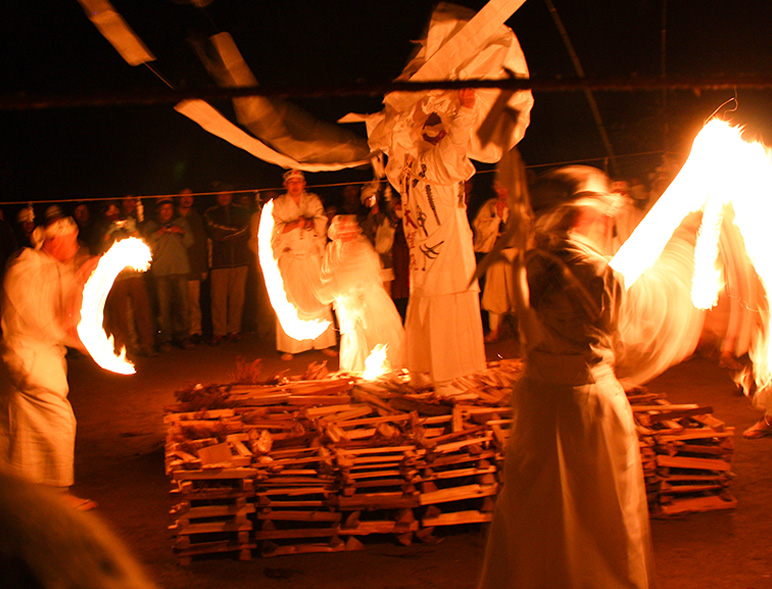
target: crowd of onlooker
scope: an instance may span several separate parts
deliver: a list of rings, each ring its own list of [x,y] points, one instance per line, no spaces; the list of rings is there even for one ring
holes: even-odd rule
[[[71,215],[79,227],[80,259],[103,254],[116,240],[131,236],[142,237],[152,248],[153,260],[149,273],[124,270],[116,280],[105,307],[105,327],[114,337],[117,349],[126,346],[130,356],[153,356],[174,346],[185,349],[204,343],[214,346],[239,340],[243,332],[255,332],[264,337],[271,337],[275,330],[275,315],[269,302],[257,256],[257,230],[262,205],[281,194],[277,191],[234,191],[231,185],[218,184],[215,192],[197,195],[186,189],[175,195],[141,199],[131,195],[115,200],[21,206],[12,221],[5,220],[0,209],[0,268],[21,247],[32,247],[32,230],[58,216]],[[355,215],[362,230],[380,256],[383,284],[404,320],[409,294],[409,250],[403,230],[401,197],[385,184],[345,184],[337,195],[322,199],[328,221],[338,214]],[[478,258],[482,258],[501,234],[508,218],[505,194],[497,194],[494,185],[490,199],[474,194],[474,186],[468,181],[465,195]],[[495,341],[514,309],[505,274],[498,277],[495,271],[481,278],[482,313],[488,341]],[[635,180],[617,179],[612,186],[630,202],[629,211],[618,220],[618,239],[622,242],[666,186],[653,174],[650,188]]]
[[[257,257],[257,230],[261,209],[265,202],[279,195],[279,191],[253,192],[235,192],[229,184],[219,184],[214,194],[196,195],[186,189],[175,195],[140,198],[130,195],[115,200],[49,204],[27,204],[15,210],[13,222],[4,219],[0,209],[0,263],[2,268],[22,247],[34,247],[31,236],[34,229],[62,216],[72,216],[79,228],[79,249],[77,264],[90,257],[104,254],[116,240],[132,236],[143,238],[151,248],[154,257],[149,272],[142,273],[127,268],[116,279],[105,306],[105,328],[115,339],[116,351],[125,346],[130,356],[149,357],[176,347],[186,349],[205,343],[214,346],[239,340],[243,331],[254,332],[269,338],[275,331],[275,316],[269,302]],[[404,317],[408,293],[408,254],[400,219],[400,201],[377,189],[363,197],[361,186],[353,184],[344,187],[338,198],[330,198],[324,211],[330,219],[338,213],[357,215],[364,232],[376,247],[384,265],[384,282]]]

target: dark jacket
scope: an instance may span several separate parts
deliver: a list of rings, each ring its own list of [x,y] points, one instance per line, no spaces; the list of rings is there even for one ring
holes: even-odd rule
[[[209,208],[205,213],[204,218],[209,235],[212,240],[212,250],[211,269],[226,268],[248,265],[249,257],[249,252],[247,244],[250,221],[250,213],[248,209],[237,205],[230,204],[226,206],[217,205]]]
[[[197,210],[191,208],[187,215],[183,217],[188,223],[192,232],[193,238],[193,244],[187,249],[190,266],[190,279],[201,280],[201,275],[207,272],[209,267],[208,256],[208,247],[207,242],[208,236],[207,229],[202,216]]]

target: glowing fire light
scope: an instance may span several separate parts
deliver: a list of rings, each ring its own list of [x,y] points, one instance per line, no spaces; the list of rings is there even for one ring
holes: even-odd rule
[[[366,380],[374,380],[381,376],[390,372],[390,365],[387,358],[387,353],[388,345],[380,344],[376,344],[373,349],[365,360],[365,369],[361,377]]]
[[[719,237],[725,209],[730,207],[734,214],[734,224],[742,235],[745,250],[766,292],[772,287],[772,232],[768,226],[772,215],[772,159],[770,150],[759,142],[749,142],[742,139],[741,130],[717,119],[711,119],[696,137],[689,157],[678,175],[609,264],[623,275],[628,289],[657,259],[675,230],[689,213],[702,210],[703,216],[695,249],[695,272],[692,288],[692,301],[696,308],[709,308],[714,305],[723,286],[718,267]],[[759,390],[772,384],[768,335],[771,327],[769,311],[758,310],[765,325],[764,329],[759,329],[749,351],[753,364],[754,377]]]
[[[263,206],[258,231],[258,247],[259,259],[270,301],[285,332],[292,338],[298,340],[315,339],[323,333],[330,325],[329,321],[316,319],[312,320],[304,320],[299,317],[297,308],[288,301],[283,282],[273,251],[271,240],[274,228],[274,224],[272,212],[274,201],[269,201]]]
[[[89,353],[97,364],[104,369],[120,374],[135,374],[134,365],[126,359],[126,350],[124,346],[116,356],[114,352],[114,341],[112,336],[107,336],[103,328],[105,302],[116,278],[121,271],[128,267],[138,271],[146,271],[149,267],[152,257],[150,248],[139,238],[128,238],[116,242],[100,259],[95,270],[85,284],[81,309],[81,319],[77,327],[78,335]]]

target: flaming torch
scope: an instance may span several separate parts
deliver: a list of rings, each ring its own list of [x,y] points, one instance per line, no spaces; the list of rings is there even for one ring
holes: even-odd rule
[[[95,270],[85,284],[81,309],[81,319],[77,327],[78,335],[89,353],[97,364],[104,369],[120,374],[135,374],[134,365],[126,359],[126,350],[124,346],[116,356],[114,350],[114,341],[112,336],[107,336],[103,328],[105,302],[115,280],[120,272],[128,267],[138,271],[146,271],[149,267],[152,257],[150,248],[139,238],[130,237],[116,242],[100,259]]]
[[[772,285],[772,233],[769,229],[769,221],[772,217],[772,159],[770,150],[760,142],[749,142],[742,138],[740,129],[718,119],[711,119],[696,137],[689,157],[678,175],[612,259],[610,265],[624,276],[626,288],[630,289],[643,272],[654,264],[675,230],[689,213],[699,211],[703,214],[695,248],[695,268],[692,286],[692,303],[696,308],[707,309],[715,305],[719,294],[724,287],[719,268],[719,242],[724,217],[732,219],[741,238],[732,242],[728,236],[725,241],[730,248],[739,248],[748,256],[728,256],[736,264],[750,262],[747,268],[731,268],[733,274],[755,271],[767,297]],[[769,335],[772,328],[768,307],[749,310],[758,316],[753,340],[748,351],[753,364],[753,376],[758,390],[769,389],[771,384]]]
[[[299,317],[297,308],[288,301],[283,280],[274,255],[271,240],[274,228],[273,213],[273,201],[269,201],[263,206],[258,231],[258,247],[259,259],[270,301],[285,332],[292,338],[300,341],[308,339],[315,339],[319,336],[330,326],[330,322],[316,319],[312,320],[304,320]]]

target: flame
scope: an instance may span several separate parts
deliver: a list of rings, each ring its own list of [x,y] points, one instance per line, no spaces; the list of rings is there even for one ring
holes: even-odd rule
[[[772,212],[772,160],[770,149],[759,142],[744,141],[740,129],[718,119],[711,119],[696,137],[688,159],[677,176],[609,264],[624,276],[626,288],[630,288],[643,272],[654,264],[675,230],[690,212],[704,211],[695,249],[695,268],[692,286],[692,301],[695,307],[705,309],[714,306],[723,285],[718,262],[721,228],[725,211],[730,207],[734,214],[734,224],[741,235],[745,251],[765,291],[772,285],[772,233],[768,227]],[[759,390],[771,386],[769,334],[771,329],[769,312],[758,310],[764,325],[757,329],[749,351],[753,365],[754,379]]]
[[[105,302],[116,278],[123,269],[130,267],[138,271],[146,271],[149,267],[152,258],[151,251],[147,244],[138,238],[131,237],[115,242],[111,247],[100,259],[96,268],[84,286],[81,310],[81,319],[77,327],[78,335],[89,353],[97,364],[104,369],[120,374],[135,374],[134,365],[126,359],[126,348],[122,348],[116,357],[114,350],[114,341],[112,336],[107,336],[103,328]]]
[[[368,356],[365,360],[365,369],[361,377],[366,380],[374,380],[381,376],[390,372],[390,365],[387,358],[387,354],[388,344],[376,344]]]
[[[284,288],[284,284],[274,255],[271,240],[273,234],[274,224],[272,212],[274,203],[270,201],[263,206],[258,231],[258,249],[259,259],[270,301],[285,332],[292,338],[298,340],[315,339],[323,333],[330,325],[329,321],[316,319],[312,320],[303,320],[299,318],[297,308],[288,301]]]

